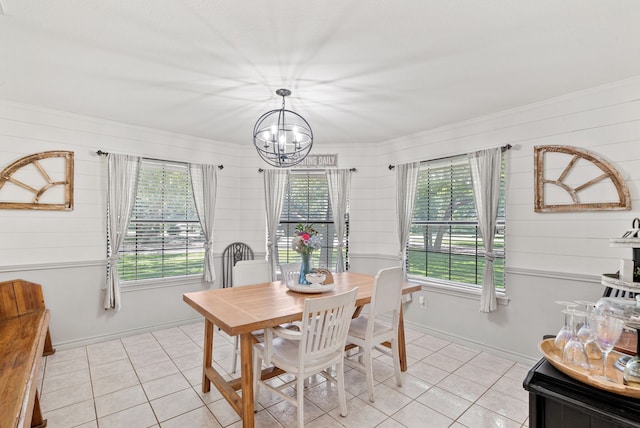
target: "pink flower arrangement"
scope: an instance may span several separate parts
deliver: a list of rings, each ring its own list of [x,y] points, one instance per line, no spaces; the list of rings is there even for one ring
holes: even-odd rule
[[[299,223],[296,228],[292,241],[292,248],[297,252],[301,254],[309,254],[320,247],[321,243],[321,238],[311,224],[305,224]]]

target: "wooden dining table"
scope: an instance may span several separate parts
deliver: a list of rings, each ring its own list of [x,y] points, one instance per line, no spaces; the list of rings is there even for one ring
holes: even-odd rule
[[[375,276],[354,272],[333,273],[335,287],[331,291],[311,294],[291,291],[280,281],[245,286],[185,293],[182,299],[205,318],[202,390],[205,393],[210,391],[211,382],[215,385],[223,396],[242,419],[244,427],[254,427],[253,375],[252,358],[253,344],[257,342],[251,332],[262,329],[301,320],[304,309],[304,299],[343,293],[357,287],[356,314],[371,300]],[[240,335],[240,350],[241,378],[228,381],[212,366],[214,325],[231,336]],[[407,370],[403,320],[401,312],[398,342],[402,371]],[[262,370],[261,378],[266,379],[279,375],[282,371],[273,367]],[[403,294],[419,291],[422,286],[408,282],[403,284]],[[236,392],[241,389],[242,396]]]

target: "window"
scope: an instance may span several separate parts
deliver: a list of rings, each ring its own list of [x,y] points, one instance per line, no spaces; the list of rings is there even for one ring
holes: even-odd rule
[[[326,175],[322,172],[291,172],[289,175],[278,232],[278,259],[279,263],[295,262],[301,260],[300,256],[291,247],[291,239],[298,223],[312,223],[314,228],[318,231],[322,238],[322,245],[320,249],[312,253],[312,262],[314,267],[333,269],[335,267],[338,242],[335,233],[331,209]],[[348,244],[349,226],[347,213],[346,236],[346,242],[344,251],[345,269],[348,269]]]
[[[125,239],[119,253],[120,257],[118,267],[121,281],[127,281],[162,278],[199,274],[203,273],[204,247],[204,238],[197,214],[193,197],[192,187],[187,164],[183,163],[142,159],[140,167],[136,200]]]
[[[422,163],[419,171],[416,199],[408,247],[408,274],[428,277],[470,285],[481,285],[485,261],[483,243],[479,233],[473,195],[470,169],[466,155]],[[496,259],[494,263],[495,281],[496,288],[504,289],[504,231],[505,227],[504,172],[504,160],[502,166],[499,210],[494,245]]]

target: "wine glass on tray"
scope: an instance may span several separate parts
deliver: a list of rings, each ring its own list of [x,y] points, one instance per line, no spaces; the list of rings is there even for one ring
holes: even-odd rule
[[[572,334],[570,338],[566,343],[562,355],[562,362],[574,366],[587,370],[589,369],[589,362],[587,354],[585,350],[585,343],[578,337],[576,329],[576,317],[586,317],[586,313],[575,309],[566,309],[562,312],[570,316],[570,327]]]
[[[608,381],[614,381],[611,379],[607,378],[606,372],[607,364],[607,358],[610,352],[615,346],[621,335],[626,320],[612,314],[606,313],[599,313],[594,316],[594,321],[595,341],[601,350],[602,354],[602,373],[601,380]]]
[[[586,353],[589,359],[597,359],[601,358],[601,352],[595,341],[594,331],[592,327],[593,321],[593,315],[595,303],[590,301],[577,300],[576,303],[584,307],[585,312],[584,321],[580,326],[577,333],[578,338],[583,342]]]
[[[555,301],[554,303],[565,306],[565,308],[561,311],[564,315],[564,324],[556,335],[554,341],[554,345],[561,354],[564,350],[565,346],[570,339],[573,335],[571,330],[570,319],[570,314],[569,310],[574,309],[578,306],[576,303],[564,301]]]

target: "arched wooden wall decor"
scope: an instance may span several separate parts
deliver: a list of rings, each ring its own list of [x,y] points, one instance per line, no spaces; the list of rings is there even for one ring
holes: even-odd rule
[[[47,151],[26,156],[14,162],[0,172],[0,208],[19,209],[60,210],[73,210],[74,153],[69,151]],[[29,196],[30,201],[11,202],[4,196],[9,193],[5,183],[11,183],[26,191]],[[56,177],[52,180],[53,171],[47,172],[40,161],[54,158],[61,158],[64,162],[63,172],[56,172]],[[63,196],[59,203],[53,202],[41,202],[42,197],[49,191],[58,188],[63,185]],[[38,172],[34,175],[32,170],[26,171],[30,165]]]
[[[592,153],[586,150],[568,146],[538,146],[534,147],[535,173],[535,212],[565,212],[607,210],[631,210],[631,199],[626,183],[618,172],[611,164]],[[587,203],[581,202],[580,192],[604,180],[608,181],[614,186],[617,192],[617,202],[593,202]],[[582,159],[601,170],[601,174],[577,186],[570,186],[566,181],[568,175],[574,168],[577,162]],[[546,177],[545,158],[545,153],[563,153],[571,156],[569,161],[558,177],[554,179]],[[564,191],[570,196],[572,203],[562,204],[549,204],[545,198],[545,185],[553,185]]]

